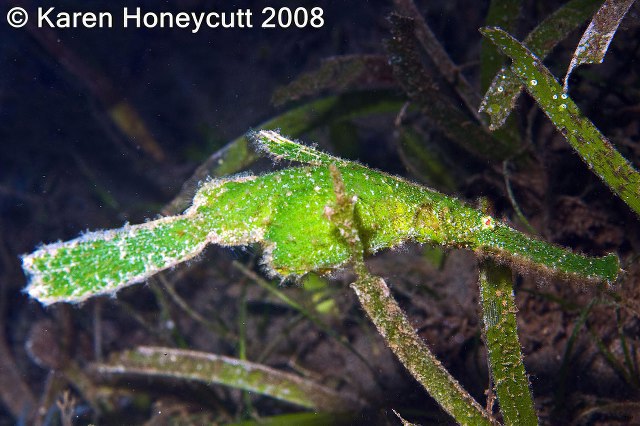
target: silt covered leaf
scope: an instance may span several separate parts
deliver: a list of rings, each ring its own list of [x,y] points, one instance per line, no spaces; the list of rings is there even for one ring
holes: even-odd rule
[[[568,90],[568,83],[570,75],[576,67],[585,64],[594,64],[602,62],[610,44],[622,20],[635,0],[606,0],[597,12],[582,37],[574,53],[566,74],[563,88],[566,93]]]

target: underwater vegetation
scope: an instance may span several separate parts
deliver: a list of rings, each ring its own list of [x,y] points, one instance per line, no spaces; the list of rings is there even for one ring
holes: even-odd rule
[[[333,56],[274,92],[273,103],[287,108],[241,136],[198,157],[200,165],[164,207],[153,206],[162,216],[113,229],[88,231],[73,239],[41,245],[20,258],[27,284],[23,296],[39,302],[42,315],[57,315],[61,324],[45,319],[33,327],[27,346],[30,356],[51,374],[39,403],[21,378],[14,401],[0,394],[16,419],[49,425],[53,416],[70,425],[73,418],[126,420],[128,410],[144,422],[162,419],[189,424],[354,424],[378,421],[407,424],[456,423],[466,425],[600,424],[637,420],[639,307],[634,285],[640,273],[634,232],[640,211],[639,154],[607,126],[595,125],[604,121],[581,99],[588,90],[604,90],[605,82],[581,70],[584,64],[602,63],[625,16],[637,18],[632,1],[570,0],[548,14],[522,38],[523,3],[492,0],[480,32],[479,62],[463,68],[454,62],[414,0],[394,0],[383,54]],[[114,96],[114,85],[65,47],[53,48],[51,34],[32,37],[81,80],[101,80],[99,87],[85,83],[112,125],[132,141],[140,136],[142,155],[159,164],[170,158],[126,97]],[[51,337],[48,331],[74,323],[72,317],[92,308],[94,355],[75,359],[71,337]],[[581,354],[589,354],[593,376],[619,388],[617,395],[581,398],[573,369]],[[376,160],[389,154],[365,143],[363,135],[377,132],[379,117],[393,115],[393,154],[402,167]],[[102,357],[102,316],[138,324],[146,337],[114,337],[107,357]],[[121,206],[85,167],[98,198],[116,212]],[[420,388],[402,382],[386,354],[385,346]],[[167,384],[187,391],[181,398],[158,396]],[[558,66],[557,47],[574,50],[568,65]],[[640,95],[631,89],[618,95],[632,104]],[[588,24],[576,48],[570,36]],[[316,140],[333,147],[334,154],[306,142]],[[601,229],[623,229],[608,240]],[[265,158],[270,160],[251,173],[245,170]],[[109,304],[120,307],[120,314],[104,313]],[[562,195],[565,187],[578,187],[577,195]],[[469,324],[467,309],[480,317]],[[474,257],[455,260],[463,250]],[[563,79],[553,73],[567,68]]]
[[[254,134],[259,151],[264,151],[278,159],[306,163],[308,167],[289,168],[261,176],[244,175],[207,182],[196,193],[193,204],[182,216],[166,217],[139,225],[129,225],[117,230],[91,232],[69,242],[46,245],[23,259],[23,267],[30,279],[27,294],[43,303],[78,302],[99,294],[111,294],[128,285],[146,280],[154,274],[192,258],[201,252],[207,244],[234,246],[258,243],[263,246],[263,262],[268,274],[288,278],[315,272],[323,273],[342,266],[352,258],[348,234],[333,222],[341,201],[336,191],[335,174],[340,181],[340,189],[353,205],[352,221],[362,243],[362,254],[400,245],[408,240],[468,249],[530,271],[587,281],[611,283],[618,277],[619,263],[615,254],[600,258],[589,258],[524,235],[479,210],[468,207],[456,199],[352,162],[333,157],[289,140],[272,131],[260,131]]]

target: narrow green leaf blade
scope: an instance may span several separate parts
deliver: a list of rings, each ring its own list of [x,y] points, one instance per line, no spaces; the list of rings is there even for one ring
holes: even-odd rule
[[[634,168],[581,112],[575,103],[563,91],[561,86],[539,59],[520,43],[504,31],[496,28],[485,28],[480,31],[491,40],[507,55],[513,60],[512,68],[526,89],[531,94],[553,123],[594,173],[635,212],[640,216],[640,175]]]
[[[363,273],[352,286],[362,305],[370,318],[393,352],[416,379],[442,407],[449,414],[461,425],[498,425],[499,423],[471,397],[445,368],[421,339],[391,294],[390,290],[382,278]]]
[[[229,423],[225,426],[322,426],[331,425],[344,426],[353,424],[356,418],[359,413],[333,413],[307,412],[282,414],[271,416],[262,416],[256,420],[248,420],[235,423]]]
[[[336,94],[356,90],[369,90],[393,87],[397,85],[393,78],[391,69],[386,57],[380,54],[356,54],[352,55],[335,56],[324,59],[319,67],[302,74],[287,85],[277,88],[272,97],[274,105],[279,106],[292,101],[296,101],[306,97],[317,96],[326,92]]]
[[[479,115],[475,112],[480,102],[480,98],[477,92],[474,88],[460,71],[458,65],[454,63],[427,23],[413,0],[392,0],[399,15],[405,16],[412,19],[415,24],[414,30],[415,36],[424,50],[431,59],[437,68],[440,74],[455,90],[464,103],[469,113],[471,113],[480,121]]]
[[[489,260],[481,263],[479,281],[485,340],[487,346],[490,367],[505,425],[512,425],[535,426],[538,422],[526,372],[524,367],[520,344],[517,333],[516,313],[517,309],[514,298],[511,270]]]
[[[445,135],[462,148],[478,157],[495,161],[500,161],[512,156],[519,150],[518,141],[514,139],[496,139],[480,122],[461,109],[425,69],[422,62],[414,33],[415,25],[414,21],[408,18],[392,14],[390,18],[393,38],[386,42],[395,76],[411,100],[417,104],[425,116]]]
[[[340,392],[295,375],[277,370],[267,366],[239,359],[203,352],[160,347],[139,347],[133,350],[120,352],[109,362],[93,366],[97,372],[104,375],[129,377],[134,376],[171,378],[182,380],[202,382],[208,384],[215,383],[265,395],[303,407],[329,413],[350,412],[362,408],[362,403],[357,397],[345,392]]]
[[[600,3],[600,0],[570,0],[545,19],[525,38],[524,43],[535,55],[541,58],[545,58],[559,42],[563,40],[594,13]],[[522,89],[522,85],[519,79],[515,76],[514,71],[509,65],[501,69],[495,76],[481,103],[480,110],[490,114],[490,129],[495,130],[502,126],[513,109]]]
[[[514,30],[520,12],[521,4],[521,0],[491,0],[485,21],[485,26],[498,27],[510,32]],[[485,42],[481,44],[480,59],[480,72],[481,90],[486,91],[489,87],[496,73],[501,69],[504,62],[504,58],[493,44]]]

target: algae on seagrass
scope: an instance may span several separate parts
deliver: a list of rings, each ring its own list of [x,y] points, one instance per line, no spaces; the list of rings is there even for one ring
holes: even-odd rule
[[[350,250],[335,232],[328,208],[336,201],[328,165],[335,164],[343,177],[347,191],[357,197],[356,207],[364,234],[363,247],[367,254],[408,241],[466,248],[531,271],[585,280],[613,282],[618,276],[619,260],[614,254],[599,258],[586,257],[521,233],[456,199],[399,178],[325,154],[287,139],[272,131],[260,131],[253,136],[261,148],[274,157],[310,164],[305,167],[290,168],[259,176],[244,175],[211,181],[203,185],[194,198],[193,205],[183,214],[114,230],[91,232],[71,241],[46,245],[23,257],[23,268],[31,279],[26,291],[45,305],[61,301],[78,302],[99,294],[112,294],[121,288],[144,280],[158,272],[195,257],[210,243],[226,246],[261,244],[264,250],[263,262],[272,275],[299,276],[312,271],[326,272],[344,265],[350,259]]]

